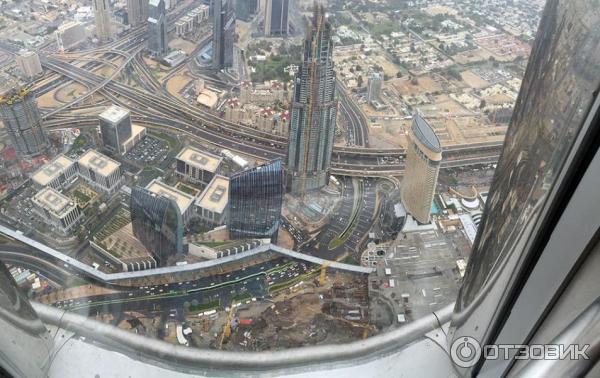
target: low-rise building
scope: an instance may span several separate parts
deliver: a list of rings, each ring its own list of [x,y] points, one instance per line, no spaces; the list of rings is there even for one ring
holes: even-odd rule
[[[194,197],[164,183],[164,182],[155,179],[147,185],[146,189],[151,192],[164,197],[174,200],[179,208],[184,224],[185,224],[192,218],[194,210],[193,205],[194,201]]]
[[[68,186],[77,178],[77,168],[74,161],[63,155],[58,155],[50,162],[41,167],[31,175],[32,182],[35,188],[40,189],[48,186],[58,190]]]
[[[246,104],[248,103],[260,105],[271,105],[277,102],[285,103],[289,101],[289,93],[285,84],[274,80],[275,81],[266,82],[262,84],[255,85],[248,81],[242,82],[240,86],[240,99],[241,103]]]
[[[185,180],[193,183],[202,185],[203,187],[207,185],[211,182],[218,170],[222,161],[222,157],[219,157],[192,147],[186,147],[176,156],[176,173]]]
[[[61,193],[50,187],[46,187],[39,192],[33,197],[32,201],[34,205],[33,209],[38,215],[42,221],[54,227],[60,232],[66,235],[70,233],[79,223],[83,216],[75,202]]]
[[[122,175],[121,164],[114,160],[94,150],[89,150],[78,159],[78,164],[80,176],[88,182],[91,186],[112,195],[119,189],[122,184]]]
[[[220,175],[216,175],[205,189],[196,202],[197,211],[201,219],[213,225],[221,225],[225,224],[226,216],[226,211],[228,202],[229,180],[228,178]]]
[[[185,52],[181,50],[176,50],[171,52],[163,58],[164,62],[171,67],[175,67],[184,62],[187,56]]]
[[[62,51],[70,49],[85,41],[86,37],[86,31],[84,26],[81,22],[75,21],[70,21],[72,22],[67,22],[59,26],[55,32],[56,42],[57,40],[58,49]]]

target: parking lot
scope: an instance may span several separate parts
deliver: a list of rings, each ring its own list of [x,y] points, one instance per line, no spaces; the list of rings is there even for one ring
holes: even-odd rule
[[[145,165],[157,165],[164,161],[169,150],[168,143],[160,139],[151,136],[147,136],[142,140],[131,150],[125,155],[126,159],[138,164]]]

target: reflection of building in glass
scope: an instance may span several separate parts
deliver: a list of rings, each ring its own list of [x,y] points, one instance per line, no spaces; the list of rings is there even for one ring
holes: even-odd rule
[[[43,189],[34,196],[32,200],[34,206],[34,210],[39,216],[42,221],[52,226],[61,233],[66,235],[72,231],[74,227],[78,225],[83,216],[78,207],[71,199],[52,188],[48,187]]]
[[[266,3],[264,24],[265,36],[277,36],[288,35],[289,31],[289,0],[267,0]]]
[[[51,187],[57,190],[59,190],[75,181],[78,172],[75,162],[62,154],[57,156],[50,162],[44,165],[31,175],[32,182],[37,189],[41,189],[47,186]]]
[[[412,124],[408,134],[406,154],[406,163],[405,172],[401,195],[403,203],[409,213],[420,223],[429,223],[433,198],[435,191],[442,155],[441,145],[434,131],[418,112],[413,118]]]
[[[148,19],[149,1],[147,0],[127,0],[127,13],[129,25],[134,26],[134,27],[143,24]]]
[[[215,175],[219,168],[223,158],[204,152],[192,147],[186,147],[180,152],[176,158],[176,174],[178,175],[187,181],[204,186],[208,185]]]
[[[270,238],[272,241],[276,241],[279,227],[284,189],[282,165],[280,159],[268,164],[239,173],[231,177],[229,187],[229,207],[227,224],[230,239]]]
[[[174,255],[183,251],[183,219],[177,203],[174,199],[154,193],[146,189],[139,187],[133,187],[131,194],[130,207],[133,235],[144,245],[146,249],[152,253],[157,262],[158,266],[165,266],[169,257]]]
[[[167,17],[164,0],[149,0],[148,21],[148,47],[153,56],[161,57],[168,53]]]
[[[301,194],[307,191],[321,188],[327,185],[329,180],[329,173],[336,120],[335,79],[334,67],[332,59],[333,49],[331,24],[326,20],[324,8],[316,5],[312,26],[304,43],[304,54],[303,61],[296,76],[289,128],[289,138],[287,162],[288,176],[288,184],[293,194]]]
[[[217,70],[233,66],[233,54],[235,27],[236,16],[235,18],[234,0],[213,0],[213,31],[212,54],[212,67]]]
[[[99,115],[100,127],[104,147],[108,150],[114,153],[125,154],[135,146],[135,144],[145,137],[146,133],[146,128],[138,125],[132,125],[129,110],[113,105]]]
[[[98,189],[111,194],[117,191],[120,187],[122,183],[122,175],[120,163],[94,150],[89,150],[81,156],[78,161],[79,172],[81,177],[85,179],[89,184]]]
[[[42,122],[39,110],[35,99],[32,93],[28,90],[23,88],[12,89],[4,93],[0,96],[0,117],[15,149],[21,158],[31,158],[45,153],[48,147],[48,140],[42,127]]]

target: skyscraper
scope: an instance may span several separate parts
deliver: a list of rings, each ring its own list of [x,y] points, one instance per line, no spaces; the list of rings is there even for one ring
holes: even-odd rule
[[[236,18],[245,21],[250,21],[252,17],[256,14],[259,8],[260,0],[246,0],[242,1],[235,1],[235,7]]]
[[[149,0],[148,21],[148,47],[150,51],[154,56],[161,57],[168,53],[167,18],[165,4],[165,0]]]
[[[229,205],[227,225],[230,239],[270,238],[275,243],[279,229],[284,189],[284,179],[282,165],[280,160],[276,160],[270,163],[237,174],[231,177],[229,185]]]
[[[277,36],[288,35],[289,31],[289,0],[266,0],[266,4],[264,25],[265,35],[268,36]]]
[[[111,22],[111,13],[110,4],[109,0],[93,0],[94,15],[96,28],[96,35],[98,39],[102,42],[106,42],[113,38],[114,34],[113,26]]]
[[[213,69],[218,70],[233,66],[233,50],[234,44],[235,22],[236,21],[233,0],[212,0],[213,8],[213,31],[212,54],[212,63]]]
[[[313,20],[304,44],[304,58],[296,75],[289,130],[289,141],[287,159],[288,178],[287,182],[292,194],[303,194],[307,191],[321,188],[327,185],[329,180],[329,173],[336,121],[337,107],[337,102],[335,98],[335,84],[336,80],[332,58],[333,50],[333,44],[331,38],[332,31],[330,23],[326,20],[324,7],[315,5]]]
[[[148,18],[149,4],[149,0],[127,0],[127,10],[129,26],[130,25],[134,27],[142,24],[146,22]]]
[[[123,108],[113,105],[99,115],[100,127],[104,146],[110,151],[120,153],[122,144],[132,136],[132,130],[130,112]]]
[[[131,218],[133,234],[146,248],[155,257],[158,266],[164,266],[170,256],[183,251],[183,234],[184,222],[178,206],[175,200],[171,198],[153,193],[144,188],[136,186],[132,189],[130,203]]]
[[[0,116],[9,135],[13,146],[21,158],[30,158],[42,154],[47,150],[49,143],[42,126],[41,118],[36,101],[32,93],[26,88],[10,89],[0,96]]]
[[[25,50],[21,50],[16,57],[16,62],[24,77],[31,79],[43,73],[43,71],[40,60],[39,56],[36,52]]]
[[[405,171],[401,195],[403,204],[409,213],[419,222],[424,224],[429,223],[433,198],[434,196],[442,155],[442,150],[439,140],[431,126],[425,121],[419,113],[414,115],[411,127],[408,134],[407,142]]]

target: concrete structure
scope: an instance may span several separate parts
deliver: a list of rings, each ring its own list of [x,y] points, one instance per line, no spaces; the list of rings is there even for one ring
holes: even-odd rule
[[[401,192],[402,202],[407,211],[420,223],[425,224],[430,222],[431,209],[436,187],[439,170],[442,157],[442,150],[439,140],[431,126],[425,121],[419,113],[414,115],[412,124],[408,134],[408,145],[406,151],[406,165],[404,178]]]
[[[114,37],[115,32],[112,23],[112,18],[110,4],[110,0],[93,0],[94,15],[96,30],[96,36],[100,42],[106,42],[110,40]]]
[[[162,57],[168,53],[168,38],[167,17],[165,5],[165,0],[149,0],[148,23],[148,49],[150,50],[151,54],[157,57]]]
[[[121,164],[94,150],[89,150],[78,159],[78,164],[80,176],[86,180],[90,185],[109,194],[113,194],[119,189],[122,184],[122,177]]]
[[[262,84],[255,85],[249,81],[243,81],[240,86],[240,95],[239,99],[242,104],[252,104],[268,106],[272,105],[276,102],[286,103],[289,102],[289,93],[284,83],[274,80],[272,81],[268,81]]]
[[[26,50],[21,50],[15,59],[18,66],[24,77],[28,79],[32,79],[43,74],[43,70],[41,64],[40,59],[37,53],[32,51]]]
[[[197,211],[201,219],[213,225],[221,225],[225,224],[229,192],[229,178],[220,175],[216,175],[196,201]]]
[[[269,244],[269,239],[263,240],[255,240],[232,245],[231,246],[216,248],[211,248],[201,244],[190,243],[188,246],[188,253],[190,255],[204,259],[213,260],[235,255],[252,250],[263,245]]]
[[[185,52],[181,50],[177,50],[173,51],[163,58],[164,62],[171,67],[175,67],[184,62],[187,56]]]
[[[71,21],[63,24],[59,26],[55,33],[55,37],[57,42],[58,48],[61,51],[67,50],[76,46],[82,42],[86,40],[86,33],[85,26],[81,22],[75,21]]]
[[[216,70],[221,70],[233,66],[233,58],[235,22],[234,0],[213,0],[213,31],[212,54],[212,67]]]
[[[104,147],[111,152],[121,154],[125,154],[133,148],[135,144],[146,136],[146,128],[138,125],[132,125],[129,110],[113,105],[99,115],[100,129]]]
[[[186,147],[176,156],[176,173],[185,180],[197,184],[204,186],[208,185],[213,179],[219,168],[222,161],[222,157],[219,157],[192,147]]]
[[[265,35],[268,36],[287,36],[289,33],[289,6],[290,0],[266,0],[264,25]]]
[[[49,147],[49,143],[46,135],[42,127],[42,122],[40,113],[35,99],[32,93],[27,88],[14,88],[3,93],[0,97],[0,117],[9,136],[11,142],[17,153],[21,158],[28,159],[45,153]]]
[[[41,189],[45,187],[50,187],[59,190],[68,186],[77,178],[77,168],[75,162],[62,154],[57,156],[50,162],[44,165],[31,175],[31,177],[34,187]]]
[[[183,17],[176,21],[175,25],[176,29],[176,32],[177,36],[184,36],[193,32],[195,23],[194,24],[194,19],[188,16],[183,16]]]
[[[333,53],[332,32],[330,23],[326,20],[325,11],[322,6],[315,6],[313,21],[304,44],[304,55],[302,63],[295,79],[294,97],[292,102],[287,160],[288,177],[287,184],[290,191],[295,195],[303,194],[308,191],[322,188],[328,184],[336,121],[337,105],[335,97],[335,85],[336,81],[332,57]]]
[[[50,187],[46,187],[36,194],[32,199],[34,205],[33,209],[39,216],[42,221],[54,227],[63,234],[69,234],[79,223],[83,217],[83,215],[74,201]]]
[[[381,92],[383,85],[383,76],[379,73],[373,73],[368,77],[367,97],[367,101],[370,103],[374,101],[380,101],[381,97]]]
[[[147,21],[148,17],[149,4],[149,0],[127,0],[127,12],[129,25],[133,27],[137,26],[142,25]]]
[[[172,200],[177,204],[180,213],[185,225],[190,220],[193,215],[194,210],[193,205],[194,201],[194,197],[177,189],[166,184],[158,179],[155,179],[146,186],[146,190],[150,192]]]

